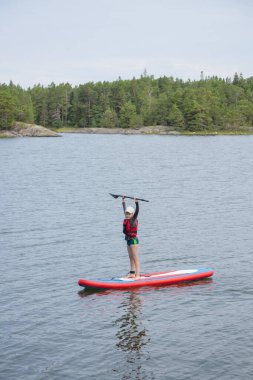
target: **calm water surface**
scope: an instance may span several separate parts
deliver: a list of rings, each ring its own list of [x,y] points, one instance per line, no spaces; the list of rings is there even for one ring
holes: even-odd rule
[[[28,380],[99,379],[178,379],[253,379],[252,355],[253,343],[253,293],[252,266],[253,244],[253,136],[225,137],[199,137],[76,135],[72,134],[59,138],[25,138],[0,140],[0,284],[0,378]],[[151,203],[140,203],[140,256],[142,272],[190,268],[202,266],[212,267],[215,271],[214,279],[185,285],[124,291],[108,291],[93,293],[82,292],[76,283],[80,277],[91,278],[120,276],[128,272],[128,259],[122,232],[122,216],[121,202],[110,197],[107,192],[124,193],[149,199]]]

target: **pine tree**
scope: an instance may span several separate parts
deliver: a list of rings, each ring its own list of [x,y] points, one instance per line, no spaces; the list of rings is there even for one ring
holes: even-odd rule
[[[1,86],[0,89],[0,128],[3,129],[9,129],[13,124],[15,120],[17,113],[17,105],[16,100],[12,95],[10,90],[5,86]]]
[[[175,103],[172,107],[167,118],[168,125],[169,125],[178,129],[183,129],[185,124],[183,115],[181,111],[179,109]]]
[[[103,114],[100,121],[100,127],[105,128],[117,128],[118,126],[118,119],[117,115],[115,111],[109,108],[103,113]]]
[[[121,109],[120,114],[120,127],[125,128],[134,128],[138,127],[142,125],[142,121],[141,116],[137,114],[135,106],[129,101],[129,102],[124,103]]]

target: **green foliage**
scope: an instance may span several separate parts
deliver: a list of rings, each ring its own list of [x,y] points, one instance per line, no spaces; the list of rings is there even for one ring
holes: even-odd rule
[[[4,86],[0,86],[0,129],[9,129],[13,124],[17,115],[18,111],[18,109],[16,99],[12,94],[10,88],[6,87],[8,86],[2,85]]]
[[[107,128],[117,128],[118,126],[118,118],[116,112],[110,108],[107,108],[102,115],[100,122],[100,127]]]
[[[27,90],[15,85],[11,82],[7,85],[0,85],[0,118],[1,128],[8,128],[16,120],[30,123],[34,122],[47,127],[63,128],[74,127],[135,128],[140,126],[161,125],[168,125],[182,131],[195,132],[246,128],[253,127],[253,77],[246,79],[240,74],[235,73],[234,77],[225,79],[214,77],[197,81],[184,81],[170,77],[163,77],[156,79],[145,72],[139,79],[125,80],[119,79],[113,82],[88,83],[73,87],[67,83],[57,85],[53,83],[46,87],[39,84]]]
[[[135,105],[129,101],[125,103],[124,103],[121,109],[120,114],[120,126],[123,128],[135,128],[141,126],[142,124],[141,116],[137,114]]]
[[[32,90],[29,89],[28,92],[30,95],[32,100],[35,116],[35,123],[39,125],[48,126],[48,89],[45,88],[39,84],[39,85],[34,86]]]
[[[185,124],[184,118],[182,113],[176,104],[173,104],[167,118],[168,125],[172,126],[179,130],[184,128]]]
[[[19,86],[14,86],[11,81],[9,88],[12,97],[16,99],[17,111],[16,117],[16,121],[26,122],[29,123],[33,123],[34,121],[34,112],[32,100],[30,95],[29,92],[25,91]]]

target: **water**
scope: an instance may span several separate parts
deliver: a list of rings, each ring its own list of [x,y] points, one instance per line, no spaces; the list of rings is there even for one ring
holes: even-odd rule
[[[72,135],[57,138],[30,138],[0,140],[0,258],[1,282],[0,305],[0,378],[5,380],[14,379],[36,380],[49,379],[178,379],[251,379],[253,375],[252,355],[253,343],[252,303],[253,205],[253,136],[225,137],[138,136]],[[110,197],[109,192],[129,194],[149,199],[151,203],[140,203],[140,259],[142,272],[192,268],[202,266],[212,267],[215,271],[214,279],[184,285],[159,288],[146,288],[129,291],[80,292],[77,281],[80,277],[95,278],[122,275],[128,272],[128,259],[122,232],[122,215],[121,202]]]

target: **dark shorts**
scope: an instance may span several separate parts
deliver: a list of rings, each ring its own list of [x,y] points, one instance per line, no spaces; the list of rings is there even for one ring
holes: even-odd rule
[[[139,244],[139,240],[136,236],[136,238],[132,238],[127,240],[127,245],[129,246],[134,245],[138,245]]]

